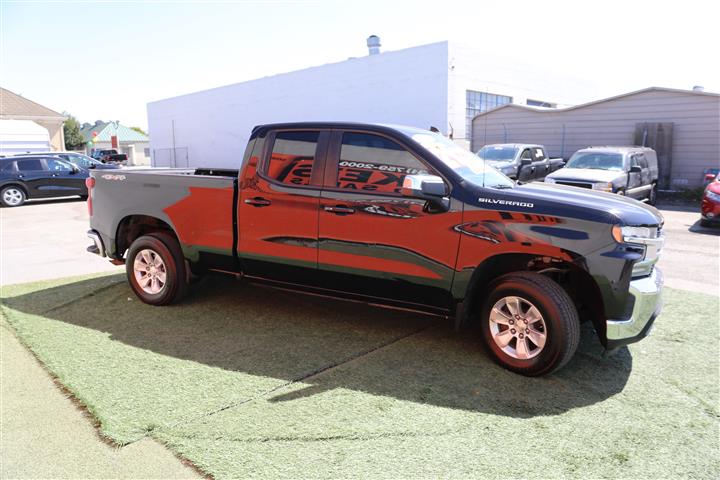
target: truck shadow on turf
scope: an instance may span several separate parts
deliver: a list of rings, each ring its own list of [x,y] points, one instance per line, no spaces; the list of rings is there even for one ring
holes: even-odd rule
[[[600,402],[622,391],[632,370],[632,358],[626,347],[610,358],[601,358],[602,349],[591,327],[585,323],[579,349],[572,361],[558,373],[544,378],[526,378],[506,371],[493,363],[481,346],[475,331],[453,332],[450,323],[434,317],[270,289],[223,277],[209,276],[194,286],[192,294],[179,305],[159,308],[145,305],[135,297],[120,275],[77,282],[4,299],[8,308],[109,334],[111,340],[159,354],[233,371],[303,384],[286,394],[282,390],[266,395],[269,402],[288,402],[337,388],[349,389],[419,403],[521,418],[559,414],[568,410]]]

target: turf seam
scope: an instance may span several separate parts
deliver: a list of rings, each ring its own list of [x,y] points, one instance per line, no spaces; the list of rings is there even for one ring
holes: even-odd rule
[[[325,373],[339,367],[360,359],[380,350],[386,348],[413,336],[424,332],[433,328],[437,328],[438,324],[433,324],[412,331],[399,337],[395,337],[372,348],[360,352],[350,357],[304,374],[252,397],[238,402],[232,403],[210,412],[185,420],[179,421],[167,426],[161,427],[155,430],[164,431],[172,429],[182,424],[186,424],[207,418],[234,407],[238,407],[251,402],[258,400],[286,387],[302,382]]]

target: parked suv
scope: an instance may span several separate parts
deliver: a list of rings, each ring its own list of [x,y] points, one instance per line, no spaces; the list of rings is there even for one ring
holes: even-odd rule
[[[106,164],[96,159],[80,153],[74,152],[44,152],[42,153],[32,153],[13,155],[16,156],[49,156],[58,157],[82,169],[117,169],[122,168],[116,164]]]
[[[88,194],[85,182],[89,172],[59,158],[47,155],[43,156],[12,157],[0,159],[0,202],[7,207],[21,206],[27,199],[49,198],[77,195],[86,199]]]
[[[552,173],[545,178],[545,182],[572,186],[616,193],[640,200],[646,200],[651,206],[655,204],[657,192],[658,168],[656,152],[649,148],[643,147],[603,146],[601,147],[590,147],[577,151],[570,159],[562,170]]]
[[[541,180],[550,173],[563,167],[563,158],[550,158],[546,155],[544,146],[535,144],[491,144],[483,147],[476,153],[480,158],[510,178],[523,183],[535,180]]]

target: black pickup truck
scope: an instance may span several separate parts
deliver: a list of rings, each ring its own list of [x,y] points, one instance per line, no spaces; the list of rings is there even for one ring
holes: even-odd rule
[[[580,321],[591,321],[602,343],[609,351],[646,337],[661,308],[662,275],[655,266],[663,241],[663,219],[656,209],[628,198],[572,187],[541,184],[518,185],[477,157],[437,133],[406,127],[344,123],[297,123],[258,126],[253,131],[238,170],[201,168],[196,170],[93,171],[88,179],[91,251],[125,265],[130,286],[142,301],[157,306],[179,301],[187,291],[191,277],[207,271],[225,271],[272,285],[456,317],[458,323],[478,325],[481,339],[496,360],[506,368],[525,375],[542,375],[557,370],[573,356],[579,341]]]

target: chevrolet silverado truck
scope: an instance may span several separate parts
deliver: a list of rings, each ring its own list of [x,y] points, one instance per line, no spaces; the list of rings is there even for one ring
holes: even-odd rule
[[[534,377],[555,371],[568,362],[579,344],[580,321],[589,321],[608,352],[646,337],[661,309],[662,273],[655,267],[663,242],[663,218],[653,207],[615,195],[559,185],[535,184],[519,185],[440,134],[408,127],[346,123],[294,123],[257,126],[253,131],[236,171],[222,168],[128,170],[113,172],[92,171],[88,180],[91,246],[87,249],[125,267],[130,287],[143,302],[161,306],[179,301],[188,290],[191,279],[209,271],[222,271],[279,287],[454,317],[457,325],[476,325],[479,338],[495,360],[511,371]]]

